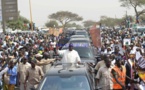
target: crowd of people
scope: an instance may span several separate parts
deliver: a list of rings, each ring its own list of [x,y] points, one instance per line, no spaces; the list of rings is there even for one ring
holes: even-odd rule
[[[0,90],[15,90],[16,87],[19,87],[20,90],[30,90],[37,87],[44,75],[49,69],[56,60],[55,56],[54,56],[56,53],[56,47],[57,43],[61,44],[62,45],[66,43],[65,40],[66,39],[62,36],[56,37],[52,35],[48,36],[49,35],[45,35],[39,34],[41,35],[30,33],[32,34],[24,34],[18,33],[20,34],[8,34],[3,36],[5,37],[1,37],[0,42]]]
[[[60,36],[56,37],[52,35],[51,36],[34,34],[8,34],[1,37],[0,42],[0,89],[3,90],[14,90],[16,86],[17,87],[18,87],[22,90],[31,90],[37,87],[44,75],[51,67],[53,63],[57,60],[54,56],[59,54],[63,55],[62,59],[62,63],[81,63],[81,60],[77,51],[73,50],[73,45],[69,43],[69,49],[65,51],[61,50],[59,50],[62,46],[66,44],[68,40],[64,36]],[[106,30],[101,30],[101,40],[102,46],[101,48],[97,48],[98,55],[100,55],[101,59],[96,65],[94,69],[95,69],[95,75],[96,87],[101,90],[145,90],[145,82],[139,76],[139,70],[144,71],[145,69],[145,65],[144,61],[143,60],[140,64],[140,60],[144,59],[145,49],[144,39],[144,35],[136,35],[132,33],[131,29],[121,30],[110,29]],[[124,42],[126,38],[127,42]]]
[[[145,70],[144,57],[145,52],[143,51],[145,50],[144,43],[144,35],[134,34],[133,33],[131,29],[121,30],[109,29],[111,30],[107,30],[101,31],[102,47],[99,49],[98,47],[99,52],[101,56],[101,61],[98,62],[95,68],[96,72],[96,85],[98,89],[103,90],[145,90],[145,83],[143,79],[144,78],[139,77],[139,70],[142,71],[144,71]],[[140,64],[140,62],[142,58],[142,62]],[[125,41],[126,39],[127,41],[127,42]]]

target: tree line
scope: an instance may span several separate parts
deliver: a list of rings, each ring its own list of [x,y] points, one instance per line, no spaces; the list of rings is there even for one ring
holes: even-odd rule
[[[145,24],[145,0],[119,0],[121,4],[121,6],[125,8],[130,8],[128,9],[132,8],[134,9],[135,15],[130,16],[126,15],[125,15],[121,18],[115,18],[114,16],[114,18],[106,16],[101,16],[99,21],[91,20],[87,20],[83,21],[83,17],[78,15],[78,14],[72,12],[66,11],[59,11],[48,16],[48,20],[49,19],[45,24],[46,27],[58,28],[59,27],[67,28],[76,27],[77,29],[84,28],[82,27],[88,28],[97,23],[97,24],[102,25],[109,27],[112,27],[118,25],[118,26],[122,25],[126,25],[126,23],[133,23],[133,22],[137,23],[141,23]],[[19,16],[18,20],[14,21],[7,21],[7,27],[14,29],[12,30],[19,29],[23,30],[28,29],[28,25],[26,25],[30,23],[30,21],[28,19],[22,16]],[[79,25],[78,23],[79,21]]]

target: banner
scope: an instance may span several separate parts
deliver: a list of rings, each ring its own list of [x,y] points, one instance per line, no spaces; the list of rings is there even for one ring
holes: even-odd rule
[[[59,34],[62,34],[63,32],[63,28],[60,28],[59,30]]]
[[[140,57],[137,62],[136,64],[142,69],[145,69],[145,59],[142,57]]]
[[[53,35],[55,36],[59,36],[59,30],[55,29]]]
[[[131,39],[125,39],[124,38],[123,43],[124,46],[132,44],[131,43]]]
[[[96,26],[93,26],[90,30],[91,39],[93,44],[96,48],[101,48],[101,38],[100,29],[97,29]]]
[[[52,34],[55,36],[59,36],[60,32],[59,30],[54,28],[50,28],[49,31],[49,35],[53,35]]]
[[[51,29],[50,27],[49,32],[50,35],[54,33],[54,29],[52,27]]]
[[[139,71],[137,71],[139,76],[143,81],[145,84],[145,71],[137,70]]]
[[[137,64],[136,62],[137,66],[141,68],[141,69],[145,69],[145,59],[142,57],[140,57],[137,62]],[[139,77],[144,81],[145,84],[145,71],[143,70],[137,70],[138,72]]]

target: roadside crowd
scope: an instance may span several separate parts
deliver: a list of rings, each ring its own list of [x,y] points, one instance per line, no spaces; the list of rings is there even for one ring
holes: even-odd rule
[[[19,87],[20,90],[31,90],[35,88],[36,88],[46,72],[47,72],[53,63],[56,59],[54,59],[56,44],[59,41],[64,41],[63,38],[64,37],[56,37],[52,35],[48,37],[47,35],[26,34],[8,34],[4,36],[6,37],[1,38],[0,41],[0,90],[15,90],[16,87]]]
[[[144,35],[133,34],[133,33],[130,28],[125,30],[105,30],[101,32],[102,46],[101,48],[98,48],[99,52],[101,56],[101,61],[99,61],[95,67],[96,73],[96,85],[99,90],[145,90],[145,80],[143,80],[145,77],[142,73],[142,79],[140,76],[141,76],[140,70],[143,73],[145,73],[145,64],[144,53],[145,55],[144,49],[145,51],[144,42]]]
[[[67,39],[65,37],[61,36],[57,37],[53,36],[42,35],[30,34],[9,34],[7,35],[6,35],[2,38],[0,38],[0,89],[5,90],[14,90],[15,86],[20,88],[20,90],[31,90],[37,87],[44,75],[49,69],[56,60],[57,59],[53,56],[56,54],[61,53],[65,54],[62,59],[66,62],[65,60],[69,60],[68,63],[76,62],[80,63],[81,61],[79,56],[77,52],[71,49],[73,49],[73,45],[69,44],[69,50],[65,52],[62,52],[58,50],[58,44],[60,48],[67,43]],[[96,81],[96,87],[101,90],[145,90],[145,86],[144,81],[139,75],[139,71],[145,71],[144,52],[145,48],[144,39],[145,39],[144,35],[134,35],[130,29],[124,30],[117,30],[109,29],[107,30],[102,30],[101,33],[102,47],[97,49],[101,57],[101,59],[97,64],[95,67]],[[76,61],[73,59],[77,59]]]

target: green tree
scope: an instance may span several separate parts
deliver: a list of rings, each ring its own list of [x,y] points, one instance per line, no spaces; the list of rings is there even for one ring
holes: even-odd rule
[[[113,18],[105,16],[101,16],[99,23],[101,23],[101,24],[109,27],[113,27],[117,25],[121,25],[121,23],[125,21],[124,18]]]
[[[78,25],[75,23],[70,23],[66,25],[66,28],[76,27]]]
[[[82,21],[83,19],[83,18],[76,14],[68,11],[60,11],[55,13],[54,13],[50,15],[49,14],[49,18],[57,21],[60,22],[60,23],[63,27],[64,29],[66,26],[66,25],[72,22],[78,21]]]
[[[145,14],[142,14],[140,17],[140,19],[141,23],[145,24]]]
[[[84,27],[88,28],[95,24],[96,22],[92,20],[88,20],[83,22],[84,26]]]
[[[12,29],[13,30],[19,29],[24,30],[28,29],[27,25],[25,25],[30,23],[30,21],[28,19],[22,16],[19,16],[18,20],[7,21],[6,24],[7,22],[7,27]]]
[[[99,23],[101,23],[103,25],[110,27],[112,27],[116,25],[115,19],[110,17],[105,16],[101,16]]]
[[[58,27],[58,23],[54,20],[52,20],[48,22],[44,25],[47,27],[52,27],[50,28]]]
[[[19,16],[19,20],[22,21],[22,22],[27,24],[31,22],[26,18],[22,16]]]
[[[11,28],[13,30],[19,29],[23,29],[23,26],[22,21],[18,20],[14,21],[8,21],[7,23],[7,27]]]
[[[139,16],[143,14],[144,12],[145,14],[145,9],[143,9],[140,11],[139,12],[138,8],[144,8],[145,4],[145,0],[118,0],[122,3],[121,6],[126,7],[128,8],[133,7],[134,10],[136,15],[136,22],[138,20]]]

